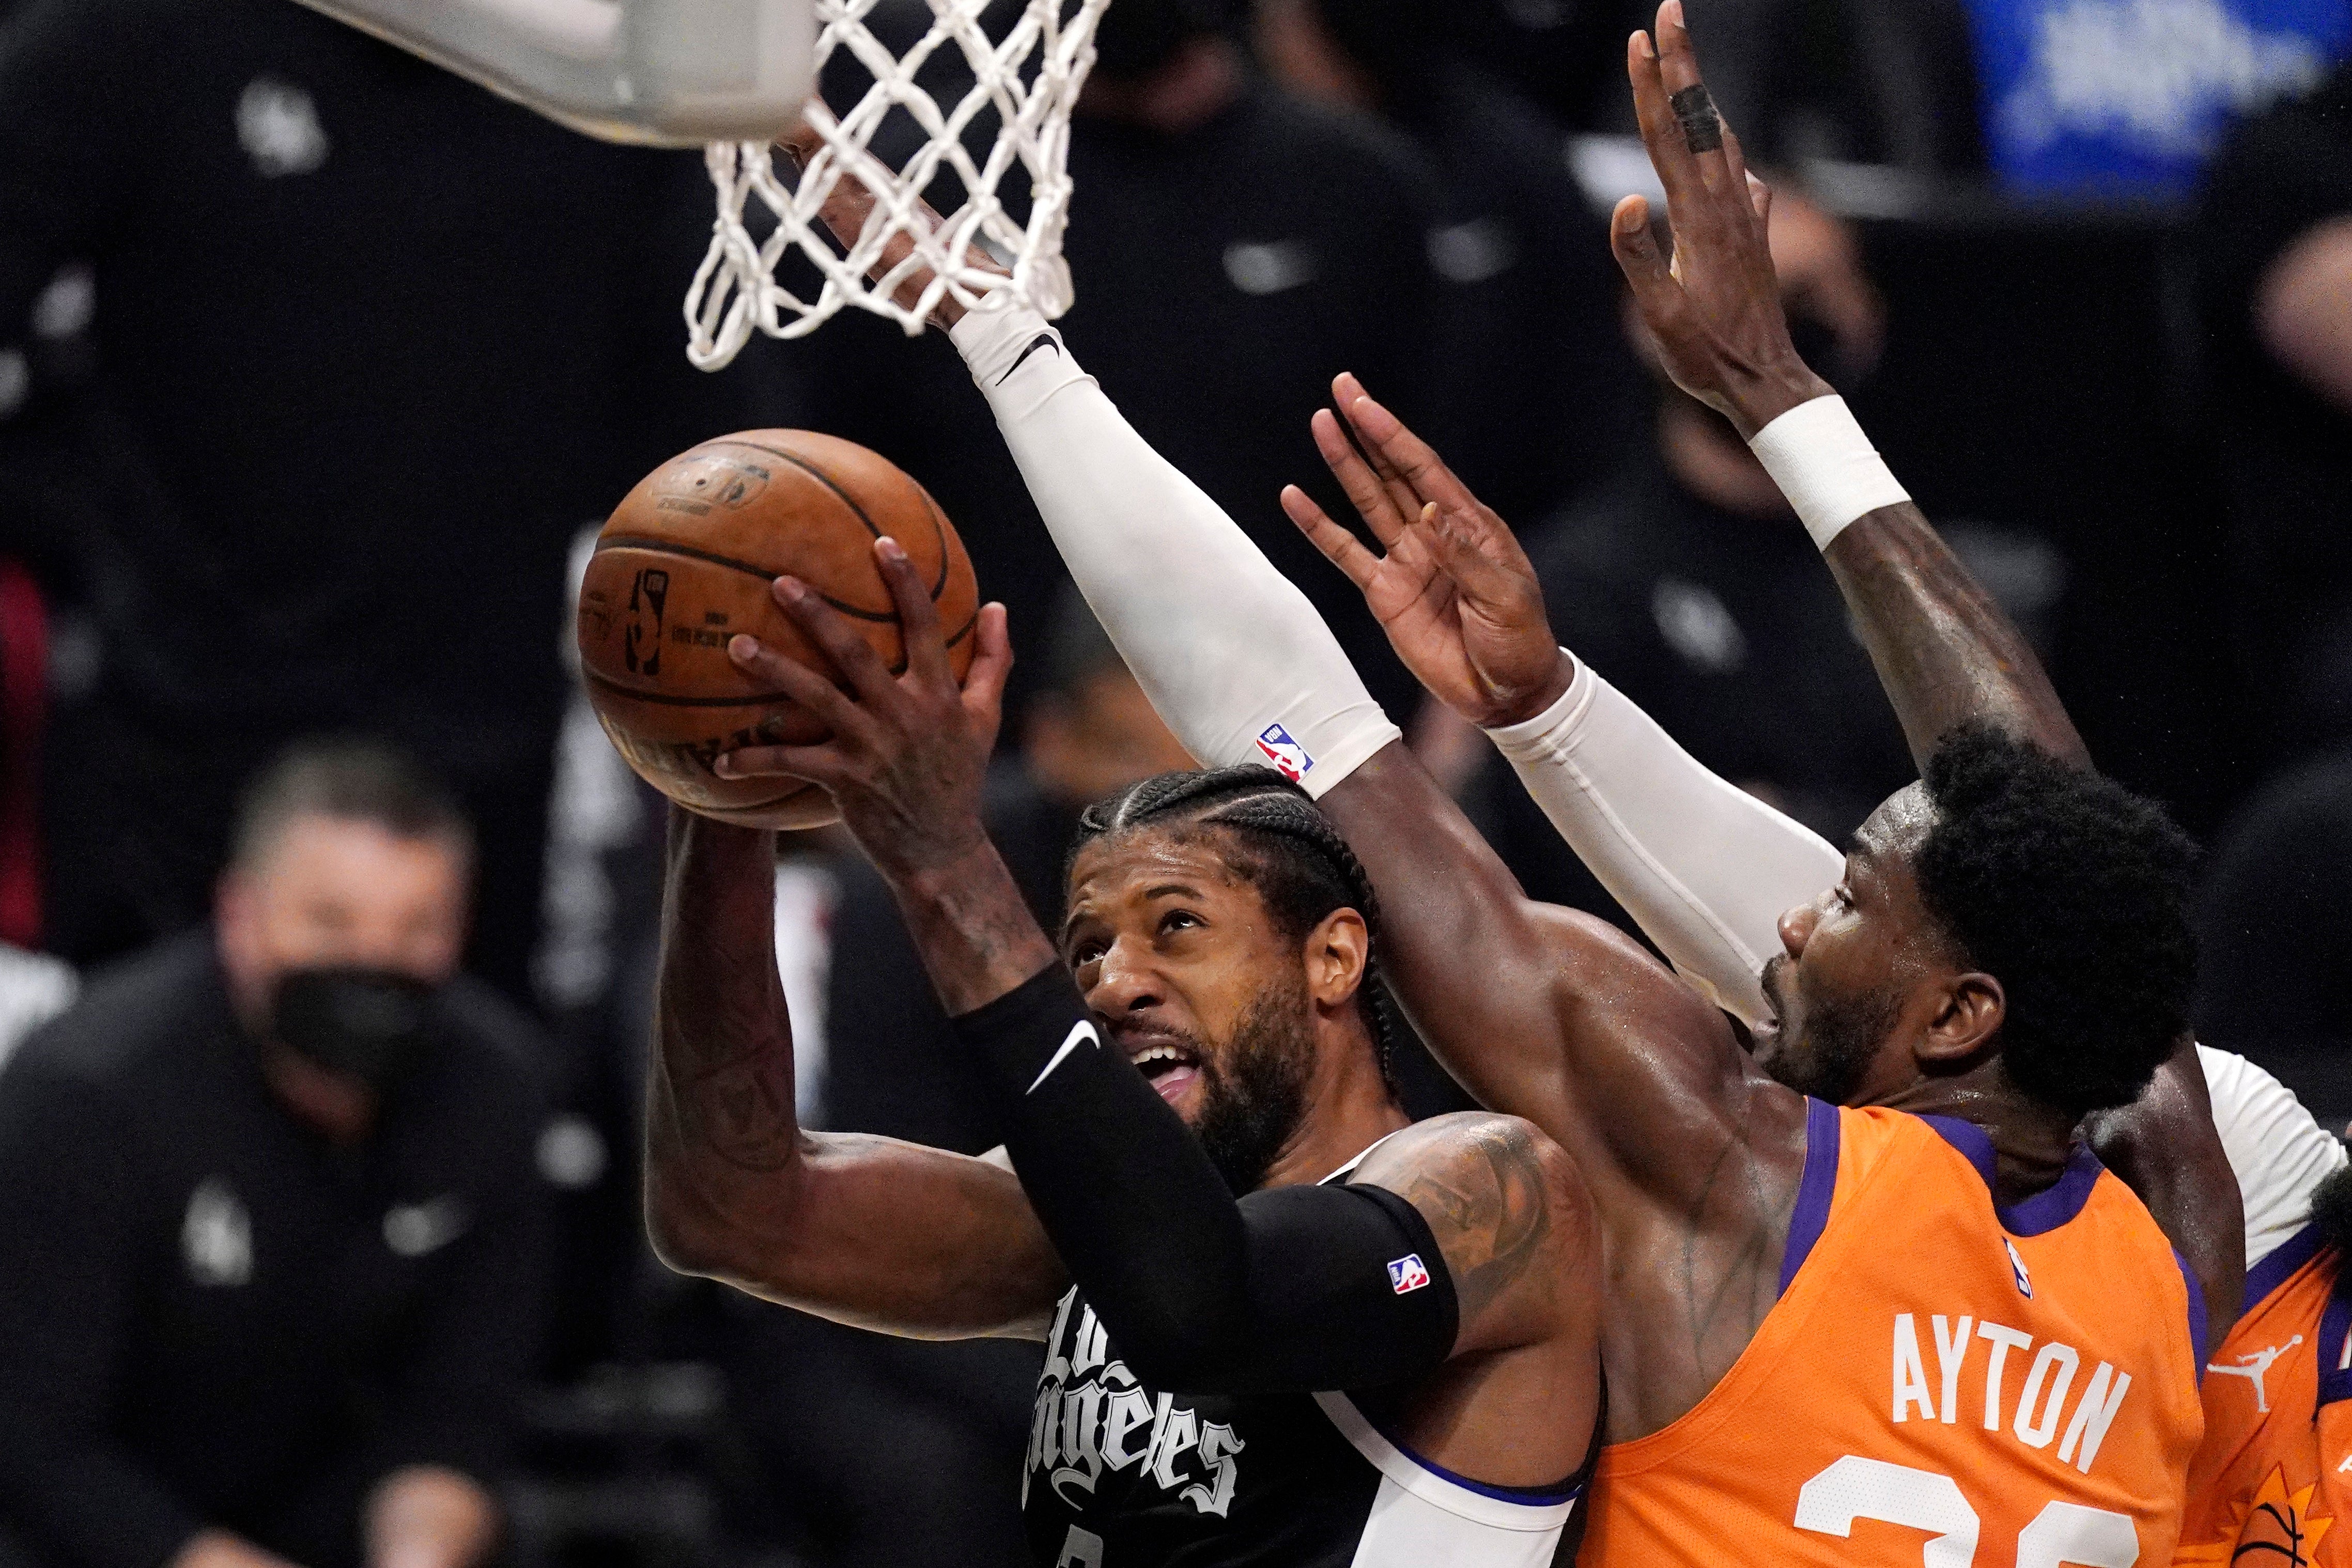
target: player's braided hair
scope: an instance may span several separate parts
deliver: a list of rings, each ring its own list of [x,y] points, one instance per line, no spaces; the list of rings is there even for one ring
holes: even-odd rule
[[[1356,997],[1373,1040],[1380,1072],[1392,1095],[1397,1090],[1394,1061],[1400,1027],[1381,960],[1381,913],[1370,880],[1343,836],[1298,786],[1271,769],[1253,764],[1210,770],[1165,773],[1141,780],[1084,810],[1065,865],[1065,883],[1079,852],[1098,838],[1142,827],[1195,823],[1230,831],[1244,852],[1227,863],[1253,886],[1286,935],[1299,939],[1337,908],[1353,908],[1364,918],[1368,938],[1365,975]]]

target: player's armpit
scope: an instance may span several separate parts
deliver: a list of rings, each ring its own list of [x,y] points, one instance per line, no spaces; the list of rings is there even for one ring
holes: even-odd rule
[[[2192,1270],[2206,1298],[2207,1342],[2200,1353],[2210,1354],[2224,1339],[2242,1311],[2246,1267],[2244,1211],[2237,1177],[2214,1122],[2204,1071],[2194,1040],[2185,1038],[2140,1097],[2130,1105],[2087,1117],[2083,1131],[2098,1156],[2136,1192]]]
[[[1350,1179],[1404,1197],[1427,1221],[1455,1287],[1458,1319],[1454,1354],[1510,1349],[1589,1328],[1597,1298],[1599,1251],[1592,1198],[1575,1164],[1559,1145],[1521,1118],[1472,1112],[1433,1118],[1396,1134],[1368,1155]]]
[[[1474,828],[1402,744],[1391,744],[1326,795],[1322,803],[1362,861],[1382,896],[1386,967],[1398,998],[1438,1058],[1486,1106],[1529,1121],[1565,1147],[1596,1186],[1622,1176],[1670,1205],[1692,1200],[1718,1145],[1748,1127],[1753,1072],[1722,1013],[1624,934],[1591,916],[1530,900]],[[1792,1134],[1801,1141],[1802,1103],[1790,1095]]]

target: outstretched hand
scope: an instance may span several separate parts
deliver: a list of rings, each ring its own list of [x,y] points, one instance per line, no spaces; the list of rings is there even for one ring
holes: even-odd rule
[[[787,775],[814,781],[832,795],[851,831],[887,874],[940,870],[987,846],[981,811],[983,781],[1000,723],[1003,687],[1013,662],[1003,604],[982,606],[976,627],[977,651],[961,690],[952,673],[934,605],[914,565],[895,540],[886,537],[874,544],[878,567],[896,604],[908,655],[904,675],[893,674],[863,635],[806,584],[790,576],[776,579],[772,591],[782,610],[842,674],[846,693],[830,678],[741,634],[730,640],[730,659],[824,722],[833,734],[824,744],[744,748],[719,757],[715,768],[723,778]]]
[[[1681,389],[1727,416],[1746,438],[1788,409],[1833,391],[1803,363],[1791,344],[1768,242],[1770,189],[1748,172],[1738,138],[1722,121],[1701,78],[1680,0],[1664,0],[1653,36],[1635,32],[1628,43],[1628,71],[1642,137],[1665,192],[1674,247],[1671,258],[1661,254],[1646,197],[1630,194],[1619,203],[1612,217],[1611,245],[1668,374]]]
[[[1320,454],[1385,552],[1377,555],[1296,486],[1285,487],[1281,501],[1291,520],[1359,587],[1399,655],[1427,690],[1464,717],[1486,728],[1522,721],[1541,712],[1562,694],[1572,671],[1551,634],[1533,568],[1507,526],[1469,491],[1432,448],[1368,394],[1352,375],[1334,382],[1335,404],[1363,445],[1360,455],[1331,410],[1317,412],[1312,428]]]

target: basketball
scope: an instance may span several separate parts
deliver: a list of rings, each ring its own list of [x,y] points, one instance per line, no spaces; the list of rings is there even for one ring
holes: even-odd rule
[[[750,746],[819,744],[829,733],[822,721],[743,672],[727,655],[730,638],[744,632],[791,659],[838,674],[774,601],[770,586],[778,575],[795,575],[854,623],[894,672],[906,666],[898,613],[871,548],[884,535],[899,542],[927,582],[959,681],[972,660],[979,593],[959,535],[921,486],[885,458],[848,441],[805,431],[769,429],[711,439],[664,464],[632,489],[603,528],[581,586],[576,632],[585,688],[604,731],[635,771],[681,806],[733,824],[787,830],[821,826],[837,818],[830,798],[815,785],[781,778],[720,779],[712,768],[719,754]]]

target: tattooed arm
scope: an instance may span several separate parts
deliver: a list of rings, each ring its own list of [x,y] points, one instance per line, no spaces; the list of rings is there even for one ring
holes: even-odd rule
[[[1473,1112],[1441,1116],[1416,1124],[1380,1144],[1352,1175],[1352,1181],[1385,1188],[1405,1198],[1427,1221],[1450,1270],[1459,1301],[1456,1355],[1536,1343],[1559,1332],[1561,1316],[1582,1292],[1576,1278],[1597,1262],[1591,1197],[1579,1172],[1559,1146],[1521,1118]]]
[[[648,1228],[656,1251],[669,1266],[849,1324],[916,1337],[1041,1337],[1067,1278],[1011,1171],[983,1161],[877,1137],[804,1132],[796,1125],[791,1032],[773,952],[773,835],[672,811],[647,1118],[646,1192]]]

